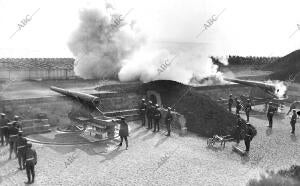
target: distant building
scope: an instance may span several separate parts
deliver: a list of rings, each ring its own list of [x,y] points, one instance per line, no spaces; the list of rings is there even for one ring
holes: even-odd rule
[[[0,79],[21,80],[47,79],[68,79],[74,77],[74,63],[75,59],[71,58],[0,58]]]

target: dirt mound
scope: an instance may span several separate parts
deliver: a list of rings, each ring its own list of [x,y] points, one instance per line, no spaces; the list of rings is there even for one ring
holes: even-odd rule
[[[209,97],[203,94],[199,93],[195,90],[189,86],[173,81],[164,80],[160,80],[141,85],[143,91],[152,90],[157,91],[161,96],[161,100],[164,107],[168,107],[169,106],[173,107],[177,111],[185,116],[188,130],[196,133],[202,136],[206,137],[210,137],[216,134],[221,135],[233,135],[237,121],[237,119],[235,115],[228,112],[226,109],[219,105]]]
[[[273,73],[269,75],[270,78],[276,80],[281,80],[286,81],[290,79],[295,79],[295,82],[300,82],[300,50],[297,50],[279,59],[278,60],[276,63],[273,63],[264,67],[264,71],[265,70],[273,71]]]

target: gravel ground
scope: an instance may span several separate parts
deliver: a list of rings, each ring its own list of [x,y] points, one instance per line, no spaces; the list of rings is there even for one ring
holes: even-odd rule
[[[267,130],[267,123],[265,115],[258,114],[250,118],[251,123],[257,127],[258,133],[251,144],[250,154],[249,157],[242,157],[237,154],[232,152],[231,147],[232,143],[227,143],[225,149],[220,148],[218,143],[215,148],[208,149],[206,143],[206,139],[198,137],[192,134],[182,137],[175,135],[169,138],[164,136],[164,132],[154,133],[142,127],[137,123],[130,123],[131,131],[129,139],[129,150],[125,150],[125,147],[117,148],[118,140],[111,141],[104,144],[98,145],[93,144],[77,146],[56,146],[33,144],[38,154],[38,163],[36,167],[36,183],[32,185],[73,185],[245,185],[250,178],[258,178],[260,173],[263,173],[265,169],[270,169],[277,170],[283,168],[288,168],[293,164],[300,164],[300,146],[299,141],[300,131],[298,123],[295,137],[290,136],[289,131],[290,130],[289,119],[276,115],[272,131]],[[7,161],[8,156],[7,147],[0,147],[0,185],[23,185],[26,180],[26,172],[17,170],[17,163],[16,159]],[[244,148],[243,142],[239,145]]]

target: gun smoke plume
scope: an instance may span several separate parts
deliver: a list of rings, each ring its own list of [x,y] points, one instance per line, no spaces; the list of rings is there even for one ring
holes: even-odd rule
[[[207,52],[197,50],[185,52],[172,53],[165,49],[150,49],[146,43],[146,37],[140,30],[136,21],[132,20],[131,24],[127,24],[128,18],[120,19],[121,24],[116,24],[116,17],[122,18],[122,14],[116,13],[109,15],[106,11],[86,9],[80,12],[80,23],[79,27],[73,34],[69,43],[69,47],[76,58],[75,74],[87,79],[95,78],[99,79],[104,78],[116,78],[117,73],[120,81],[134,81],[139,80],[143,82],[148,82],[154,80],[173,80],[187,84],[189,83],[198,84],[202,83],[206,84],[222,82],[222,75],[218,70],[218,66],[214,64],[209,57],[210,56]],[[208,78],[210,81],[200,81],[204,78]]]

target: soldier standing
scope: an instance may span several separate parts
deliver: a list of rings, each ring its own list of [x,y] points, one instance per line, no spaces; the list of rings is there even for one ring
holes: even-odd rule
[[[168,111],[165,119],[166,126],[168,133],[166,136],[170,136],[171,130],[171,123],[173,120],[173,118],[171,113],[171,109],[172,108],[168,107]]]
[[[19,165],[19,169],[21,170],[25,169],[25,156],[27,141],[28,140],[23,137],[23,131],[19,131],[18,137],[16,141],[17,153],[18,161]]]
[[[151,129],[152,127],[152,103],[150,100],[147,105],[147,112],[146,110],[147,114],[146,112],[147,116],[148,124],[148,128],[146,129]]]
[[[293,111],[292,117],[290,122],[292,129],[291,134],[295,134],[295,126],[297,119],[297,114],[295,109],[291,110]]]
[[[269,122],[269,126],[267,127],[272,128],[273,121],[273,117],[276,109],[272,104],[274,103],[270,102],[269,103],[267,114],[267,117]]]
[[[247,122],[246,130],[245,132],[245,136],[244,140],[246,148],[245,152],[246,152],[248,153],[250,149],[250,144],[252,140],[253,136],[254,135],[251,127],[250,128],[250,123]]]
[[[155,132],[156,131],[156,127],[157,128],[157,132],[159,132],[159,122],[161,118],[161,113],[159,109],[158,110],[159,106],[158,104],[155,105],[156,107],[154,111],[154,128],[153,132]]]
[[[146,112],[147,103],[146,105],[145,99],[142,99],[142,102],[140,106],[140,115],[142,122],[142,126],[145,126],[145,122]]]
[[[8,126],[7,125],[8,121],[5,117],[5,114],[3,113],[1,113],[0,124],[0,134],[1,144],[3,147],[4,143],[4,139],[7,146],[8,143],[8,140],[6,135]]]
[[[241,120],[240,115],[237,115],[237,124],[236,128],[235,135],[237,142],[237,147],[239,145],[240,141],[241,132],[242,126],[242,118]]]
[[[26,183],[27,184],[29,184],[34,183],[35,173],[35,168],[34,170],[36,163],[37,165],[37,154],[35,150],[33,149],[32,148],[32,144],[30,143],[28,143],[26,148],[25,155],[25,162],[26,172],[28,180]]]
[[[250,99],[247,99],[247,103],[245,105],[245,111],[247,119],[247,122],[249,122],[249,117],[251,109],[252,111]]]
[[[22,130],[22,125],[20,121],[19,122],[20,117],[16,115],[14,116],[14,120],[16,123],[16,127],[20,130]]]
[[[9,148],[10,152],[9,155],[9,159],[11,159],[12,152],[14,151],[16,157],[17,157],[16,148],[16,141],[18,134],[19,131],[17,127],[16,126],[16,122],[14,121],[12,125],[13,126],[11,126],[8,128],[9,138]],[[11,125],[11,123],[9,124]]]
[[[239,100],[236,100],[236,113],[238,116],[241,109],[241,105]]]
[[[124,117],[121,117],[120,124],[119,137],[120,135],[121,140],[120,144],[117,146],[122,146],[123,140],[124,139],[125,139],[126,145],[126,151],[128,148],[128,141],[127,137],[129,136],[128,124],[126,122]]]
[[[228,102],[228,106],[229,112],[232,112],[232,108],[233,102],[232,94],[230,94],[229,97]]]

